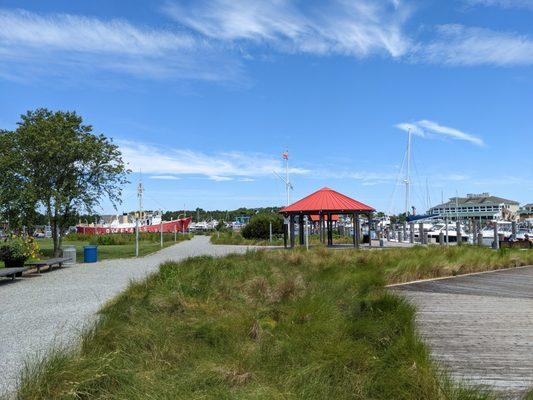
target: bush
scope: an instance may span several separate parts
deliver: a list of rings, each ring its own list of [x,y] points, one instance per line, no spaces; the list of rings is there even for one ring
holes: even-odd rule
[[[9,261],[24,261],[30,258],[35,258],[39,248],[33,237],[26,237],[14,235],[9,235],[0,242],[0,260],[8,262]]]
[[[241,231],[242,236],[246,239],[269,239],[270,223],[272,223],[272,232],[274,235],[283,233],[283,220],[282,216],[278,214],[268,213],[259,214],[252,217],[249,222],[245,225]]]

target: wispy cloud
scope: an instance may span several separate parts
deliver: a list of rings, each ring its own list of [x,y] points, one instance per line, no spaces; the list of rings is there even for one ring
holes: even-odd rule
[[[533,41],[531,37],[514,33],[493,31],[488,29],[452,24],[454,25],[442,25],[437,28],[437,39],[424,45],[420,45],[413,51],[412,55],[416,61],[423,61],[438,64],[445,64],[455,66],[470,66],[483,65],[506,66],[524,66],[533,65]]]
[[[396,58],[403,55],[409,47],[409,41],[402,31],[404,23],[410,15],[410,8],[399,1],[389,0],[379,2],[367,0],[352,1],[336,0],[318,5],[311,5],[305,2],[305,7],[298,7],[298,2],[287,0],[266,1],[260,0],[209,0],[201,3],[197,2],[184,6],[177,2],[167,2],[164,8],[165,13],[181,24],[207,37],[218,40],[235,41],[247,41],[257,43],[267,43],[282,51],[318,54],[339,54],[362,57],[377,53],[385,53]]]
[[[150,179],[159,180],[180,180],[180,178],[176,176],[172,175],[153,175],[149,177]]]
[[[283,172],[282,160],[263,154],[252,153],[248,154],[237,152],[226,152],[214,154],[210,154],[189,150],[166,148],[149,144],[142,144],[125,141],[118,141],[123,157],[133,171],[139,171],[157,176],[169,176],[192,175],[203,176],[214,181],[229,181],[237,178],[250,179],[254,177],[273,176],[273,171]],[[303,175],[309,173],[306,169],[293,167],[289,170],[292,174]]]
[[[137,27],[124,20],[106,20],[70,14],[37,14],[22,10],[14,10],[0,9],[0,56],[3,60],[0,72],[4,75],[9,73],[19,78],[24,74],[30,75],[40,72],[50,73],[51,65],[70,72],[77,71],[91,72],[103,70],[147,78],[166,79],[178,78],[212,80],[225,80],[234,77],[239,67],[235,60],[223,56],[222,51],[209,45],[208,41],[196,38],[192,35],[177,31]],[[216,58],[217,62],[214,69],[212,61]],[[41,64],[45,64],[41,71],[37,67]]]
[[[496,6],[504,8],[528,8],[533,9],[533,0],[464,0],[469,5],[474,6],[478,5],[485,6]]]
[[[412,133],[422,137],[433,138],[431,137],[450,138],[456,140],[465,141],[480,146],[484,146],[485,144],[482,139],[478,137],[455,128],[444,126],[432,121],[426,120],[422,120],[412,123],[401,123],[396,125],[397,128],[406,131],[411,130]]]

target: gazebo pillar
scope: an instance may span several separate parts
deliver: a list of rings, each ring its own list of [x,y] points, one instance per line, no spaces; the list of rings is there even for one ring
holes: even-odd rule
[[[359,214],[355,214],[355,228],[354,226],[355,231],[355,235],[356,247],[359,248],[359,245],[361,241],[360,233],[361,235],[360,221]]]
[[[359,243],[358,238],[359,236],[357,232],[357,228],[356,225],[358,225],[358,217],[356,213],[355,212],[352,216],[352,227],[353,245],[355,248],[359,248]],[[357,224],[356,222],[357,220]]]
[[[333,246],[333,226],[332,215],[330,212],[328,215],[328,233],[327,231],[328,237],[328,246],[331,247]]]
[[[294,215],[292,214],[290,214],[289,228],[290,246],[292,248],[294,248],[295,244],[295,238],[294,219]]]
[[[372,213],[369,213],[368,216],[368,221],[369,231],[368,229],[369,235],[369,247],[372,247],[372,237],[371,233],[372,229]]]
[[[303,214],[300,214],[299,217],[299,243],[302,247],[305,243],[304,222]]]
[[[322,213],[323,212],[320,212],[319,217],[319,231],[320,243],[324,243],[324,222],[324,217]]]

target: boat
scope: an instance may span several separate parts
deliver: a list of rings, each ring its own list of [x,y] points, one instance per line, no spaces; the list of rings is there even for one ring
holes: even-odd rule
[[[107,223],[103,222],[95,224],[83,224],[81,223],[76,226],[76,232],[82,234],[88,234],[92,235],[128,233],[131,234],[135,233],[137,223],[135,220],[136,215],[123,214],[122,217],[116,216],[111,222]],[[163,221],[161,212],[156,213],[151,213],[143,214],[138,222],[139,232],[162,232],[166,233],[177,232],[187,232],[192,218],[188,217],[167,221]]]
[[[79,223],[76,227],[76,232],[82,234],[98,235],[105,234],[116,234],[123,233],[134,234],[137,226],[140,232],[162,232],[167,233],[188,231],[189,226],[193,217],[187,217],[179,218],[175,220],[163,221],[163,216],[161,211],[151,212],[143,212],[143,198],[144,188],[141,180],[139,181],[138,188],[139,211],[131,214],[125,213],[120,217],[118,215],[108,219],[108,222],[102,221],[100,223],[86,224]]]

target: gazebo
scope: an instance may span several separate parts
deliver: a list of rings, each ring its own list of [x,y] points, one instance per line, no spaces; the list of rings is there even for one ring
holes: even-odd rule
[[[295,220],[298,215],[299,233],[299,241],[300,245],[305,245],[305,238],[303,234],[304,228],[304,217],[307,216],[309,221],[318,221],[319,225],[320,241],[324,243],[327,239],[327,246],[333,246],[333,222],[338,220],[338,215],[347,215],[352,217],[353,225],[353,243],[354,247],[359,247],[360,239],[360,215],[366,215],[370,222],[375,209],[349,197],[329,188],[325,187],[280,210],[280,212],[285,217],[284,242],[286,248],[288,245],[288,241],[291,248],[295,246]]]

